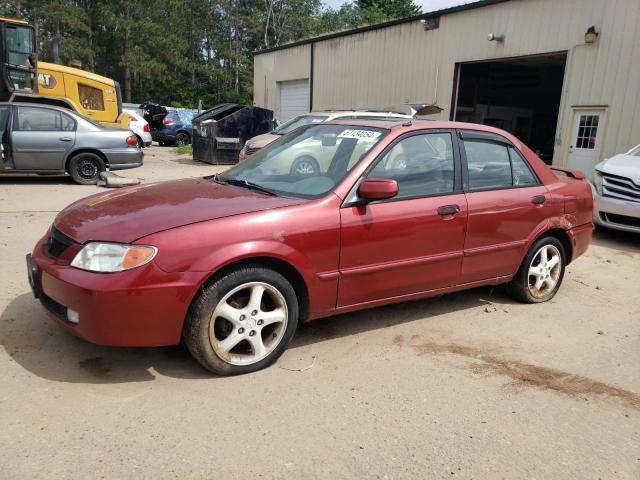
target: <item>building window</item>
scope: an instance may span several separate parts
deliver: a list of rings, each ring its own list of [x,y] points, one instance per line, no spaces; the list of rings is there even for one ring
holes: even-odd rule
[[[78,84],[78,89],[80,102],[83,108],[87,110],[95,110],[104,111],[104,102],[102,90],[92,87],[86,85]]]
[[[576,148],[583,149],[594,149],[596,144],[596,139],[599,121],[599,115],[581,115],[579,124],[578,133],[576,141]]]

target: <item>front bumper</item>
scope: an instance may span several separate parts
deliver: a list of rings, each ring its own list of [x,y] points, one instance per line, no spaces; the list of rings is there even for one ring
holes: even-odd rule
[[[174,345],[180,342],[183,323],[192,299],[204,278],[202,273],[183,272],[173,273],[164,272],[153,262],[137,269],[109,274],[89,272],[70,267],[68,263],[47,255],[46,236],[36,246],[31,256],[27,257],[29,280],[35,296],[39,299],[50,317],[66,330],[92,343],[113,346],[136,346],[141,347]],[[70,321],[67,313],[70,309],[78,313],[79,320],[77,324]]]
[[[594,186],[592,184],[592,189],[595,202],[593,219],[594,223],[600,226],[628,232],[640,233],[640,203],[607,197],[599,195]]]

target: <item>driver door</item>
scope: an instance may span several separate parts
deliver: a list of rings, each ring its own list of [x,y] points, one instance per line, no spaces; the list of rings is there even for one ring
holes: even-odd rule
[[[467,203],[462,190],[457,147],[452,131],[430,131],[411,134],[401,137],[384,151],[364,177],[373,178],[389,178],[397,181],[399,188],[398,195],[391,199],[358,206],[346,206],[341,209],[341,245],[338,307],[371,303],[455,285],[460,279],[467,214]]]

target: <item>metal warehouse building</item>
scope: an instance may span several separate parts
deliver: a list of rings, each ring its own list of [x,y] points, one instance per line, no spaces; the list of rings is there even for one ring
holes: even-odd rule
[[[348,109],[377,109],[409,103],[425,103],[438,105],[443,111],[426,118],[456,120],[493,125],[514,133],[548,162],[589,171],[596,162],[640,144],[640,0],[485,0],[414,17],[327,35],[257,52],[254,61],[254,104],[274,110],[280,122],[311,110]]]

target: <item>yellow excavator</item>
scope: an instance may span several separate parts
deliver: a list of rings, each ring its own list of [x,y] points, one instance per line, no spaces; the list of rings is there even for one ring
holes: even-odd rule
[[[122,98],[119,84],[112,79],[76,68],[50,63],[37,61],[35,32],[34,28],[23,20],[0,18],[0,101],[15,101],[55,105],[74,110],[108,127],[129,128],[130,116],[122,111]]]

